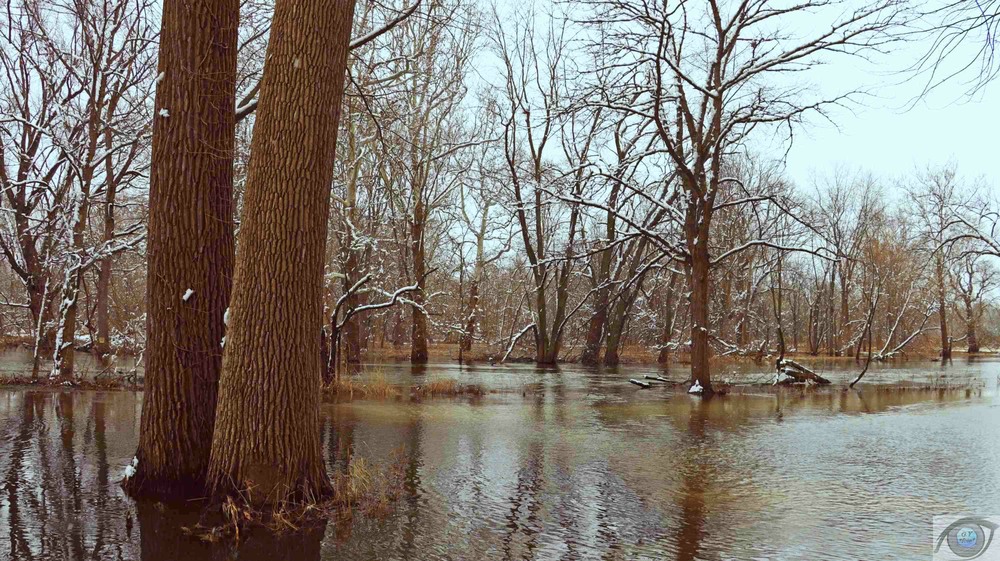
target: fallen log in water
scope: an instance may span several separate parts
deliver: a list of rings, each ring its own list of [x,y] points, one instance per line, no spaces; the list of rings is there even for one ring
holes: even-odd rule
[[[821,385],[831,384],[831,381],[819,375],[810,369],[792,360],[786,359],[779,359],[776,365],[778,372],[775,378],[775,384],[782,383],[813,383]]]
[[[644,389],[648,389],[652,387],[652,384],[640,380],[634,379],[629,379],[629,382],[640,387]]]
[[[651,380],[659,382],[669,383],[671,381],[667,379],[659,376],[654,376],[646,375],[645,374],[644,379],[649,380]]]

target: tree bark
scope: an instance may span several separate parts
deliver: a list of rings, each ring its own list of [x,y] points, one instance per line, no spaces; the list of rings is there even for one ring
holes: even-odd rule
[[[980,346],[978,340],[975,324],[970,321],[967,325],[967,352],[971,354],[980,353]]]
[[[972,354],[981,352],[977,334],[977,316],[974,301],[967,295],[963,294],[962,299],[965,309],[967,352]]]
[[[609,289],[605,286],[600,286],[597,291],[594,304],[594,310],[589,321],[587,334],[584,349],[581,355],[580,362],[585,365],[593,366],[598,364],[600,360],[601,349],[604,337],[609,301]],[[596,281],[602,283],[606,281],[606,277],[602,277]]]
[[[360,159],[357,155],[356,140],[357,134],[353,122],[346,123],[349,128],[347,157],[348,161],[355,162],[348,174],[346,185],[344,216],[344,234],[341,251],[344,270],[343,290],[348,292],[363,278],[359,256],[359,250],[355,247],[356,241],[355,230],[358,226],[357,196]],[[362,331],[365,325],[363,314],[358,314],[346,322],[341,331],[345,347],[345,357],[347,364],[361,363],[362,339]],[[348,311],[363,306],[362,296],[356,292],[350,292],[347,297],[346,306]],[[337,323],[335,317],[332,323]]]
[[[605,354],[603,362],[605,366],[618,366],[620,362],[620,354],[621,343],[623,339],[628,313],[633,303],[634,297],[633,292],[620,295],[607,324],[607,334]]]
[[[362,338],[361,333],[364,322],[362,314],[357,314],[347,321],[343,327],[342,331],[345,348],[345,358],[347,363],[356,364],[361,362]],[[345,261],[344,282],[344,290],[350,290],[362,277],[359,268],[357,252],[349,246],[345,250],[347,254]],[[362,305],[360,295],[355,292],[348,295],[347,300],[347,310],[356,309]],[[353,234],[349,232],[346,237],[349,242],[353,244]]]
[[[330,194],[355,0],[278,0],[275,7],[253,138],[223,369],[219,385],[219,401],[209,469],[209,490],[216,495],[239,493],[251,504],[262,505],[323,497],[332,491],[321,448],[319,412],[321,372],[318,330],[323,323],[324,273]]]
[[[100,260],[98,267],[95,302],[96,314],[96,337],[92,351],[101,359],[110,352],[110,291],[114,258],[110,255]],[[106,160],[106,172],[105,201],[103,211],[103,241],[107,243],[113,239],[116,225],[115,216],[115,208],[117,193],[117,183],[110,155]],[[114,138],[112,129],[106,129],[105,134],[105,150],[110,154],[114,146]]]
[[[697,242],[689,245],[691,260],[689,276],[691,332],[691,355],[692,381],[700,384],[706,394],[712,392],[710,373],[709,319],[710,285],[710,261],[707,244],[708,239],[707,232],[703,233],[699,232],[694,238]]]
[[[124,484],[131,494],[171,498],[202,497],[212,440],[224,329],[224,315],[229,301],[234,251],[232,200],[236,64],[239,5],[238,0],[164,0],[158,69],[160,78],[155,101],[148,234],[148,249],[146,377],[136,475]]]
[[[938,311],[941,341],[941,355],[942,359],[951,359],[951,343],[948,330],[947,319],[946,294],[944,260],[939,251],[935,259],[935,271],[937,287],[938,307]]]
[[[479,291],[479,274],[477,266],[477,273],[470,283],[468,308],[466,316],[466,320],[461,339],[460,348],[463,352],[467,352],[471,351],[478,321]]]
[[[427,318],[423,308],[425,301],[424,287],[426,271],[424,236],[424,208],[420,200],[416,200],[414,211],[414,215],[411,219],[410,228],[410,236],[412,263],[412,270],[415,284],[419,287],[412,294],[412,299],[415,305],[411,306],[411,363],[422,364],[428,362]]]

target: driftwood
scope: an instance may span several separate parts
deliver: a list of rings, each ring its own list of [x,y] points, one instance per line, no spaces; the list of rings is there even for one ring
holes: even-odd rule
[[[655,376],[645,375],[643,379],[655,381],[659,382],[670,383],[670,380],[667,379],[659,376]]]
[[[640,380],[634,379],[629,379],[630,383],[638,386],[644,389],[648,389],[652,387],[652,384]]]
[[[779,359],[776,365],[779,374],[774,383],[813,383],[821,385],[831,384],[829,380],[817,374],[810,369],[792,360],[786,359]],[[782,380],[779,377],[783,374],[787,377]]]

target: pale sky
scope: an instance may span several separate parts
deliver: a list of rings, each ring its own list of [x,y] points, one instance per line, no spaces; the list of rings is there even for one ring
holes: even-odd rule
[[[957,165],[960,181],[981,180],[1000,195],[1000,78],[969,97],[969,81],[975,77],[972,72],[966,72],[937,86],[931,93],[921,96],[927,80],[910,69],[916,61],[927,53],[930,37],[920,37],[896,44],[887,54],[868,54],[869,60],[842,56],[831,58],[823,65],[795,75],[792,79],[813,85],[815,97],[803,97],[802,102],[807,103],[863,88],[868,94],[846,108],[834,108],[829,116],[836,124],[813,114],[804,125],[796,127],[794,138],[786,159],[786,176],[803,192],[812,192],[815,177],[829,174],[837,167],[864,170],[885,181],[886,192],[894,196],[893,184],[927,166]],[[777,158],[783,156],[787,147],[787,129],[777,131],[759,130],[750,141],[751,153]],[[984,38],[972,33],[940,67],[946,75],[974,60]],[[485,51],[481,56],[487,73],[496,72],[496,62]],[[806,20],[788,24],[801,27],[820,23],[810,15]],[[514,9],[515,4],[500,1],[499,6]],[[926,9],[936,0],[927,0]]]
[[[960,176],[971,179],[982,177],[994,190],[1000,187],[1000,82],[995,81],[971,97],[967,93],[969,75],[945,83],[923,98],[919,96],[926,81],[900,70],[907,67],[922,52],[923,46],[916,44],[866,65],[855,60],[838,60],[817,71],[811,80],[822,89],[840,89],[866,83],[874,95],[850,110],[838,109],[833,114],[837,127],[820,118],[812,118],[807,126],[798,130],[787,159],[787,176],[801,188],[811,189],[813,175],[827,173],[838,164],[862,168],[886,179],[898,178],[912,173],[915,168],[955,162]]]

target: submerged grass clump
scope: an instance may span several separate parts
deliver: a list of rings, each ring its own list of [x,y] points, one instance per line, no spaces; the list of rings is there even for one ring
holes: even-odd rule
[[[400,450],[386,466],[377,466],[361,457],[351,457],[344,468],[331,476],[332,494],[325,498],[307,498],[298,502],[283,502],[267,507],[257,507],[247,500],[248,494],[244,493],[226,497],[222,502],[210,507],[203,513],[200,522],[181,528],[185,534],[209,543],[228,541],[239,543],[244,536],[255,531],[265,531],[275,534],[285,534],[306,530],[331,521],[341,523],[350,522],[356,514],[368,517],[383,518],[391,514],[393,505],[403,495],[406,462]]]
[[[464,385],[453,379],[442,379],[430,381],[425,384],[412,387],[412,393],[421,396],[458,396],[462,395],[481,396],[485,394],[484,390],[481,386],[473,384],[468,384]]]
[[[358,377],[344,376],[323,387],[324,401],[340,401],[356,399],[391,400],[407,397],[411,398],[461,396],[484,396],[486,392],[481,386],[474,384],[462,384],[454,379],[437,379],[410,386],[390,383],[381,369],[367,369]]]
[[[338,378],[323,388],[324,398],[369,399],[393,399],[402,396],[402,391],[398,387],[388,382],[383,372],[379,370],[367,370],[363,378],[356,378],[347,376]]]

